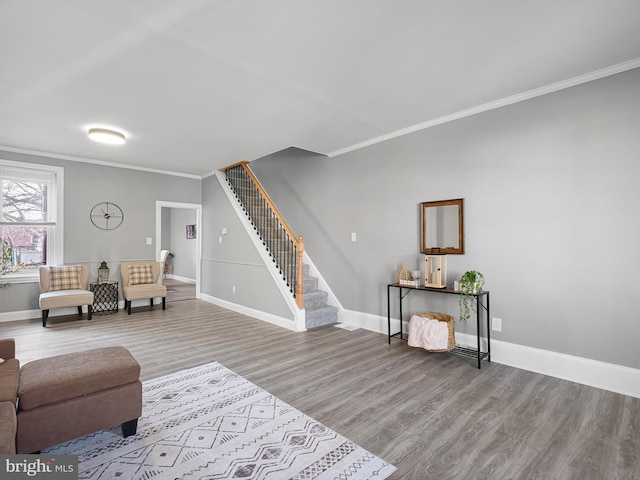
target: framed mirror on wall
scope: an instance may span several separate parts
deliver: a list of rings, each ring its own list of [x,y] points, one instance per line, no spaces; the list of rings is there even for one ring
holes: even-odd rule
[[[425,254],[464,254],[463,208],[463,199],[454,199],[450,200],[427,202],[420,203],[421,221],[421,252]]]

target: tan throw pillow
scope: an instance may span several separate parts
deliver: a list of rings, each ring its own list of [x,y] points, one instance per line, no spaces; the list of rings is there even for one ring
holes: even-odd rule
[[[145,284],[149,284],[154,283],[152,267],[149,263],[144,265],[128,265],[129,284],[132,285]]]
[[[77,265],[75,266],[65,266],[61,267],[53,266],[49,266],[49,273],[50,281],[49,290],[53,291],[73,289],[81,289],[82,287],[80,281],[81,265]]]

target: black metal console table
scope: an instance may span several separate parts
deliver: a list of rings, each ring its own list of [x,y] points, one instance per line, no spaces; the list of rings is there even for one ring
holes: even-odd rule
[[[477,359],[478,370],[481,368],[481,360],[487,357],[487,361],[491,361],[490,350],[490,295],[489,291],[483,291],[473,295],[476,300],[476,324],[477,348],[469,348],[456,345],[451,353]],[[389,345],[392,337],[407,340],[408,334],[403,333],[403,328],[402,321],[403,317],[402,308],[402,301],[411,291],[460,295],[461,292],[446,288],[416,287],[411,287],[394,283],[387,286],[388,337]],[[390,301],[392,288],[398,289],[399,307],[400,331],[392,334],[391,331],[391,310]],[[485,312],[486,318],[487,350],[482,352],[481,345],[481,310]],[[486,304],[481,300],[486,299]]]

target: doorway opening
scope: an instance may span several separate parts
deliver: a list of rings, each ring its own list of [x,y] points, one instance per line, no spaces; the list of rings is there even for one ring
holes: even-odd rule
[[[168,250],[173,254],[169,258],[168,269],[164,276],[163,283],[177,295],[176,300],[193,294],[196,298],[200,298],[202,238],[201,234],[202,216],[202,205],[196,204],[156,201],[156,261],[161,261],[163,250]],[[195,285],[195,293],[189,289],[189,284]],[[169,284],[175,284],[174,288]],[[179,286],[181,291],[177,292]]]

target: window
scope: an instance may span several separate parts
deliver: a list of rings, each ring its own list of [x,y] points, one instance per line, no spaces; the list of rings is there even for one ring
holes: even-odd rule
[[[22,278],[29,280],[37,277],[39,266],[62,263],[62,196],[63,168],[50,166],[0,160],[0,185],[2,192],[0,200],[0,237],[2,248],[2,277],[13,282]]]

